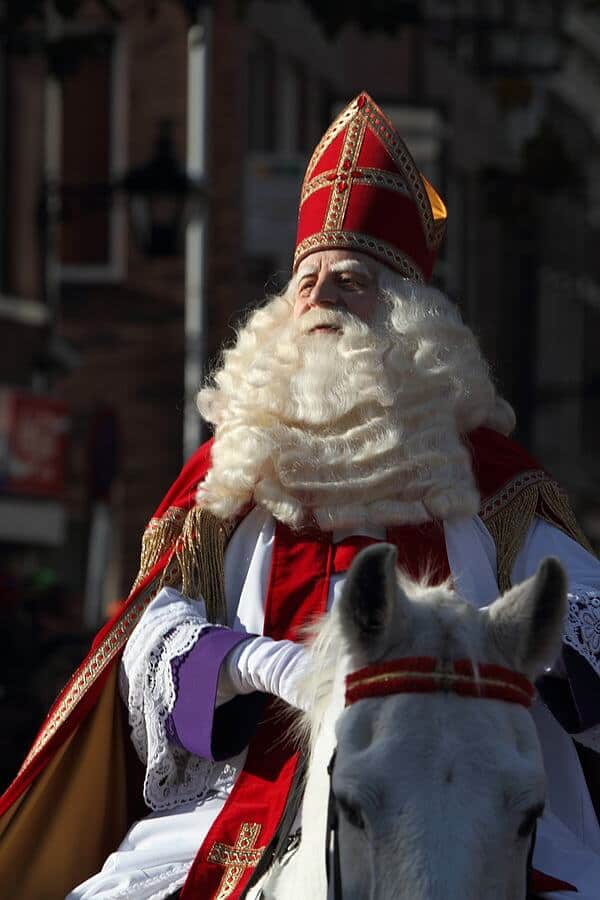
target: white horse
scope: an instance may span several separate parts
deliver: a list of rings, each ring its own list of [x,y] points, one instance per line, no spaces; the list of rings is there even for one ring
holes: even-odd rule
[[[326,873],[326,843],[332,839],[327,820],[330,779],[328,765],[337,750],[330,784],[339,822],[337,833],[340,871],[336,900],[524,900],[532,836],[545,799],[545,775],[536,730],[525,699],[527,680],[536,679],[557,654],[566,610],[566,580],[557,560],[545,560],[535,575],[481,611],[464,602],[446,586],[428,587],[413,584],[396,572],[396,549],[383,543],[363,551],[350,569],[339,605],[318,627],[305,684],[309,759],[301,816],[301,842],[295,853],[273,868],[248,896],[268,900],[323,900],[334,895]],[[382,663],[408,657],[434,657],[443,663],[428,681],[430,692],[395,692],[394,685],[406,684],[406,674],[394,677]],[[508,668],[526,677],[500,688],[501,700],[484,696],[495,687],[482,663]],[[380,666],[355,675],[357,702],[345,705],[346,675],[375,664]],[[476,677],[445,675],[457,659],[474,661]],[[468,692],[483,696],[461,696],[453,692],[460,681]],[[413,686],[426,676],[418,672],[408,680]],[[383,683],[392,694],[376,695]]]

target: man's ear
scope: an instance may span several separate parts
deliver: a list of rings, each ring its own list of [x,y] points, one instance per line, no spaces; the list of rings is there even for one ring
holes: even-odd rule
[[[398,621],[404,612],[407,620],[410,614],[409,602],[398,584],[396,567],[397,551],[393,545],[382,543],[363,549],[353,561],[345,581],[339,611],[343,633],[348,643],[350,651],[363,657],[368,661],[378,658],[383,653],[390,638],[390,627],[393,620]]]
[[[534,679],[540,675],[545,667],[552,664],[559,653],[565,617],[568,608],[566,575],[559,561],[549,556],[540,565],[536,574],[510,590],[491,605],[488,611],[491,637],[515,669]]]

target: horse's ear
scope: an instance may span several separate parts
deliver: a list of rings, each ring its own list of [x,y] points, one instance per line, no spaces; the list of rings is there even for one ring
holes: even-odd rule
[[[353,561],[344,584],[339,611],[344,635],[353,651],[357,651],[369,658],[375,657],[382,648],[382,644],[396,611],[401,592],[398,582],[396,572],[397,550],[392,544],[380,543],[362,550]]]
[[[522,672],[532,678],[539,676],[545,667],[552,664],[559,653],[564,622],[567,610],[567,581],[565,573],[559,561],[549,556],[540,565],[535,575],[513,588],[492,604],[488,611],[493,640],[518,671]]]

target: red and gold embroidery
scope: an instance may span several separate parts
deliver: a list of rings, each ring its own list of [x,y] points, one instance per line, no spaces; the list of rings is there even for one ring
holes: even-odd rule
[[[511,587],[511,575],[515,561],[535,517],[545,520],[562,531],[589,551],[593,552],[575,517],[565,494],[547,472],[541,469],[537,469],[519,473],[505,484],[501,489],[482,503],[479,514],[496,544],[498,585],[503,592]]]
[[[381,240],[376,240],[369,235],[356,232],[345,232],[319,232],[307,238],[298,245],[297,252],[302,257],[314,250],[332,248],[348,248],[356,251],[376,253],[379,258],[388,262],[405,277],[420,282],[424,281],[424,275],[416,266],[413,260],[393,245]]]
[[[156,580],[134,601],[126,612],[120,617],[111,630],[95,650],[76,671],[60,698],[60,702],[50,714],[41,731],[24,761],[19,773],[23,773],[68,717],[78,702],[122,649],[140,618],[144,610],[158,591],[158,584]]]
[[[132,592],[150,571],[167,548],[171,545],[181,531],[187,514],[187,510],[173,505],[160,517],[152,518],[145,529],[142,540],[142,547],[139,572],[132,587]]]
[[[362,146],[366,129],[366,122],[358,117],[350,122],[345,137],[340,159],[336,170],[328,173],[328,180],[331,187],[324,227],[325,231],[338,231],[342,228],[353,182],[356,172],[356,165]]]
[[[216,841],[211,848],[207,858],[209,862],[225,867],[225,871],[213,900],[226,900],[234,891],[247,869],[256,867],[266,847],[255,847],[262,827],[259,823],[243,822],[240,828],[235,844],[232,846]]]
[[[308,165],[301,193],[297,243],[293,268],[309,253],[319,249],[351,247],[381,259],[407,277],[425,280],[429,277],[435,256],[444,234],[446,218],[445,206],[435,190],[420,173],[406,146],[390,120],[366,93],[362,93],[339,114],[317,146]],[[391,202],[390,194],[401,195],[402,201]],[[325,195],[312,201],[314,195],[324,191]],[[332,144],[337,140],[339,145],[332,153]],[[321,166],[327,153],[328,165]]]

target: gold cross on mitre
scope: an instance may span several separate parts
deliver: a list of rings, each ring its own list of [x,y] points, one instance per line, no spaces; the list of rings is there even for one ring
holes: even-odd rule
[[[225,871],[213,900],[224,900],[231,895],[239,883],[247,869],[256,867],[266,847],[255,847],[262,826],[257,823],[246,822],[241,825],[234,847],[220,842],[215,842],[211,848],[207,857],[208,861],[225,867]]]

